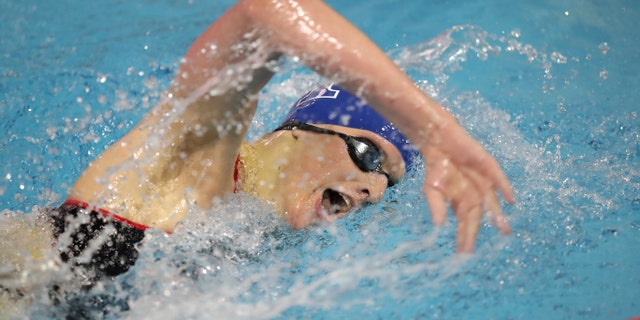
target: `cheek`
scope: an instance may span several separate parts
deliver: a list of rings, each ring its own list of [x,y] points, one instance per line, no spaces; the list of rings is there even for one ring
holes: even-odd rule
[[[278,215],[295,229],[300,229],[311,223],[304,212],[309,212],[308,208],[311,201],[309,196],[312,192],[311,183],[311,178],[309,174],[304,172],[296,163],[291,163],[283,170],[281,170],[278,176],[279,181],[276,190],[278,195],[275,200],[276,211]]]
[[[344,148],[344,143],[338,138],[331,136],[316,134],[312,134],[300,139],[298,146],[297,158],[299,163],[311,170],[323,168],[332,164]]]
[[[282,218],[297,230],[303,228],[316,221],[316,206],[326,187],[335,187],[335,182],[345,180],[345,172],[351,175],[355,173],[350,169],[348,161],[346,164],[342,161],[345,155],[340,148],[344,148],[341,141],[336,142],[337,146],[333,144],[329,144],[315,140],[312,145],[309,140],[299,149],[296,157],[292,157],[285,166],[281,167],[280,184],[283,193]]]
[[[300,229],[309,225],[315,221],[315,214],[313,201],[308,197],[304,197],[301,193],[290,194],[285,200],[283,219],[295,229]]]
[[[314,152],[303,152],[297,160],[284,168],[283,172],[286,172],[286,184],[292,185],[294,187],[302,189],[311,187],[314,188],[320,184],[337,169],[340,164],[330,157],[323,155],[319,155]]]

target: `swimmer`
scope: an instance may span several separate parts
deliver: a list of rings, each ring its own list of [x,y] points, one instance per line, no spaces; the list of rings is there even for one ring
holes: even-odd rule
[[[97,273],[110,276],[125,272],[136,260],[135,244],[142,239],[146,228],[158,228],[170,233],[194,205],[206,211],[216,204],[214,200],[234,192],[245,192],[265,201],[296,230],[323,221],[334,221],[369,203],[380,201],[386,189],[401,180],[406,169],[419,154],[425,162],[427,170],[423,189],[435,226],[445,223],[448,205],[452,207],[458,222],[456,242],[458,252],[472,252],[483,214],[489,211],[493,223],[504,234],[511,230],[501,210],[498,192],[511,204],[514,199],[509,183],[496,161],[437,103],[428,97],[365,35],[321,1],[269,0],[240,0],[200,35],[187,52],[176,76],[164,97],[135,128],[110,147],[85,170],[70,190],[65,204],[53,213],[55,235],[70,234],[74,243],[61,253],[63,261],[73,261],[105,226],[113,226],[112,245],[99,248],[89,264],[99,267]],[[273,76],[275,62],[283,55],[294,57],[333,83],[313,90],[295,104],[280,127],[252,144],[243,140],[256,109],[258,93]],[[82,217],[84,222],[70,227],[70,217]]]

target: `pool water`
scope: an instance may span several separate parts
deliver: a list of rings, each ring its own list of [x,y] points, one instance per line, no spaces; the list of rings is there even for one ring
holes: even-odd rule
[[[65,273],[37,260],[16,278],[32,288],[30,303],[15,310],[17,318],[59,318],[64,315],[114,319],[304,318],[313,319],[389,318],[554,319],[626,319],[640,314],[640,120],[640,76],[640,3],[631,0],[513,1],[404,1],[327,1],[361,29],[401,65],[420,87],[442,103],[501,162],[516,191],[518,204],[504,208],[515,232],[502,237],[488,224],[480,230],[477,252],[471,256],[454,256],[455,222],[433,229],[421,191],[421,167],[386,194],[384,201],[331,225],[294,233],[256,201],[239,194],[209,212],[195,212],[172,236],[152,231],[142,244],[140,259],[130,272],[59,305],[53,304],[47,292]],[[167,87],[180,58],[193,39],[234,1],[177,0],[132,2],[116,0],[92,2],[69,0],[49,3],[27,0],[0,2],[0,57],[0,125],[6,134],[0,140],[1,251],[9,250],[17,220],[37,227],[34,217],[42,207],[58,205],[83,168],[111,143],[131,129]],[[273,128],[291,103],[320,78],[286,60],[280,73],[262,92],[263,99],[249,136],[251,140]],[[2,265],[1,285],[17,280],[8,277]]]

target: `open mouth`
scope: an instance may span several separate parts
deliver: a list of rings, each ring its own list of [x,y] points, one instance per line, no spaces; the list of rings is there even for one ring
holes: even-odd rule
[[[348,212],[352,207],[350,199],[339,192],[331,189],[326,189],[323,194],[322,204],[324,208],[329,215],[339,215]]]

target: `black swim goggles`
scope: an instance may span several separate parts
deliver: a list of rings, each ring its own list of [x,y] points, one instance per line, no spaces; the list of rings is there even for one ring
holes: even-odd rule
[[[273,131],[290,130],[300,130],[324,134],[334,135],[340,138],[346,143],[349,156],[357,167],[364,172],[375,172],[383,175],[387,177],[388,187],[392,186],[397,182],[392,180],[389,174],[385,172],[382,168],[383,155],[375,143],[368,139],[363,137],[356,137],[324,128],[314,126],[309,124],[296,121],[288,121]]]

